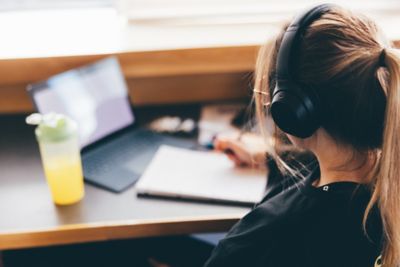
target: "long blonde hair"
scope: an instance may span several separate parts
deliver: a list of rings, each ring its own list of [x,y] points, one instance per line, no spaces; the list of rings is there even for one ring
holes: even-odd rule
[[[335,7],[316,21],[307,29],[303,39],[295,71],[297,81],[304,88],[313,88],[318,94],[325,108],[323,112],[324,120],[321,126],[337,141],[353,147],[358,152],[374,154],[377,160],[371,178],[372,197],[365,211],[364,228],[371,210],[375,206],[379,207],[384,229],[383,266],[400,266],[400,161],[400,92],[400,52],[387,41],[378,27],[370,19],[341,8]],[[260,49],[256,66],[254,99],[256,107],[256,115],[260,124],[260,129],[264,129],[263,125],[268,114],[268,107],[275,84],[276,58],[283,34],[283,31],[274,42],[266,45]],[[283,168],[292,172],[276,152],[270,151]],[[274,133],[281,137],[279,129]]]

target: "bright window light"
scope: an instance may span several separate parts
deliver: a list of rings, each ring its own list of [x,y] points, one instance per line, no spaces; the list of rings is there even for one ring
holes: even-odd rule
[[[296,13],[321,2],[321,0],[167,0],[115,0],[116,6],[119,12],[132,21],[140,22],[185,23],[226,23],[228,24],[233,23],[237,24],[244,23],[278,23]],[[359,11],[369,14],[383,14],[394,13],[398,14],[400,10],[400,0],[331,0],[327,2],[338,4]]]
[[[110,6],[113,4],[113,0],[0,0],[0,11],[13,11],[18,10],[41,9],[49,9],[70,8],[80,8],[99,7]]]

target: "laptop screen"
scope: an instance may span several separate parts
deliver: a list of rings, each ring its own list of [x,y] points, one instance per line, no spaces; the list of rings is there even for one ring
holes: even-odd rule
[[[48,79],[47,81],[31,85],[28,89],[31,93],[35,105],[38,111],[43,114],[53,112],[65,114],[75,120],[79,126],[80,144],[81,148],[85,147],[106,136],[130,125],[134,122],[134,116],[130,107],[127,87],[117,59],[114,56],[97,62],[93,64],[59,74]]]

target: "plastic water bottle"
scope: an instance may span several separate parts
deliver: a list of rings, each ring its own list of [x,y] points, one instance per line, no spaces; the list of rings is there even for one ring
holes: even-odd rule
[[[26,122],[32,125],[37,125],[35,132],[36,138],[39,144],[40,152],[43,166],[48,185],[50,189],[54,203],[61,205],[66,205],[75,203],[81,200],[84,195],[84,188],[82,166],[79,146],[78,127],[76,122],[66,116],[59,114],[51,113],[43,115],[36,113],[27,117]]]

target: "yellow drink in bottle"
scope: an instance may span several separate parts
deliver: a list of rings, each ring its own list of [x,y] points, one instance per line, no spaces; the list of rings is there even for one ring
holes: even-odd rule
[[[58,158],[60,159],[55,159],[45,165],[44,169],[47,181],[51,191],[52,197],[55,203],[60,205],[64,205],[73,203],[79,201],[84,195],[84,188],[82,168],[79,160],[74,162],[69,159],[65,158]]]
[[[36,136],[39,143],[41,157],[46,178],[54,203],[61,205],[66,205],[75,203],[82,199],[84,195],[84,188],[82,167],[79,146],[77,124],[69,118],[59,114],[50,113],[45,115],[33,114],[27,118],[27,123],[39,125],[35,131]]]

